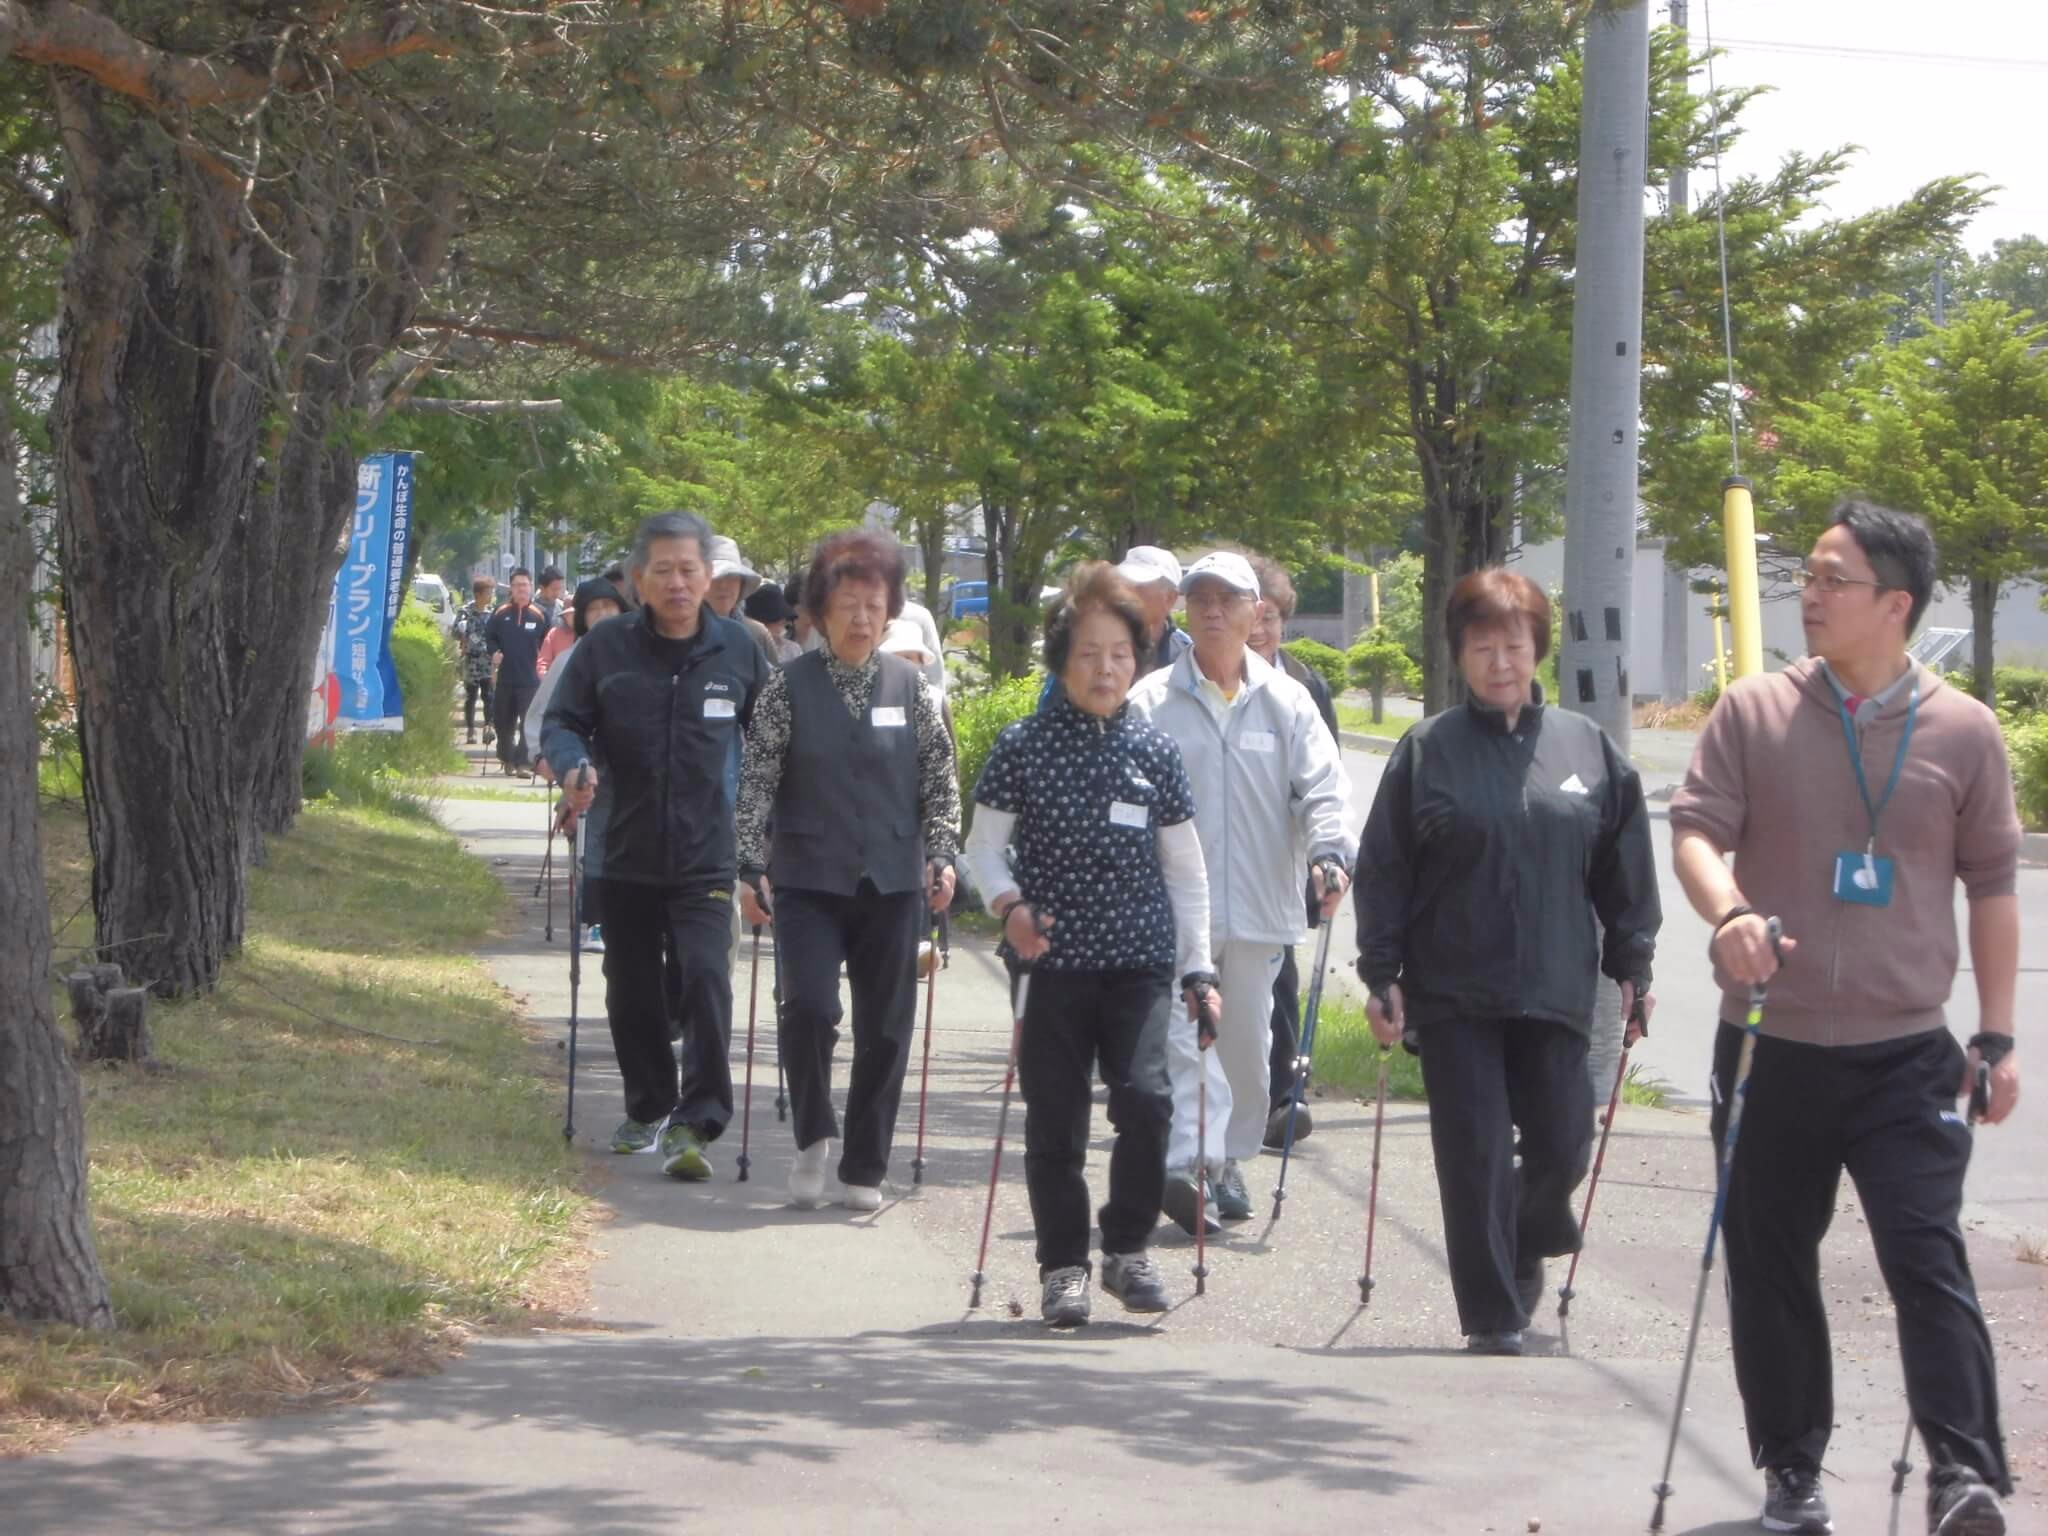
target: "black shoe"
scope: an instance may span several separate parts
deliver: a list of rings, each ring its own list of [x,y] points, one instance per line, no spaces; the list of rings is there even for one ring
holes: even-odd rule
[[[1162,1204],[1163,1213],[1192,1237],[1196,1230],[1198,1197],[1193,1173],[1169,1169],[1165,1186]],[[1215,1235],[1222,1231],[1213,1203],[1209,1202],[1203,1214],[1206,1235]]]
[[[1928,1536],[2005,1536],[2008,1528],[1999,1496],[1970,1469],[1958,1467],[1942,1468],[1930,1483],[1928,1498]]]
[[[1466,1336],[1466,1348],[1468,1352],[1481,1355],[1504,1356],[1519,1356],[1524,1352],[1521,1332],[1517,1330],[1472,1333]]]
[[[1269,1116],[1263,1142],[1265,1148],[1276,1151],[1285,1149],[1289,1106],[1284,1104],[1273,1110]],[[1295,1116],[1294,1139],[1297,1143],[1308,1138],[1313,1129],[1313,1120],[1308,1106],[1304,1101]]]
[[[1090,1313],[1087,1269],[1083,1266],[1069,1266],[1053,1270],[1043,1277],[1042,1287],[1041,1316],[1047,1324],[1056,1328],[1078,1327],[1088,1322]]]
[[[1171,1303],[1158,1268],[1144,1250],[1123,1254],[1104,1254],[1100,1276],[1102,1289],[1120,1299],[1127,1311],[1139,1313],[1161,1313],[1170,1309]]]
[[[477,738],[474,729],[467,731],[465,741],[465,745],[476,744]]]
[[[1761,1526],[1769,1531],[1795,1533],[1801,1536],[1828,1536],[1834,1529],[1831,1514],[1821,1492],[1818,1471],[1803,1467],[1789,1466],[1776,1469],[1766,1469],[1766,1498],[1760,1517]]]
[[[1543,1258],[1538,1254],[1517,1260],[1515,1279],[1519,1304],[1526,1318],[1532,1320],[1541,1304],[1544,1292],[1545,1266]]]

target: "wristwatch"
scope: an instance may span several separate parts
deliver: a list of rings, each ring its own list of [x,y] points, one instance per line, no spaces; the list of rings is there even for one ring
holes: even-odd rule
[[[1968,1042],[1968,1048],[1976,1050],[1982,1062],[1995,1069],[2015,1048],[2017,1042],[2012,1034],[1993,1031],[1983,1031],[1973,1036]]]

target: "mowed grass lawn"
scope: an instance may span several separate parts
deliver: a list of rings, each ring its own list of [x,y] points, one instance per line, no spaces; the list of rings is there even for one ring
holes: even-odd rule
[[[213,997],[151,1007],[163,1075],[91,1067],[83,1072],[95,1231],[120,1325],[108,1335],[0,1327],[0,1450],[29,1450],[89,1422],[251,1414],[349,1397],[379,1376],[431,1368],[469,1330],[542,1315],[575,1303],[586,1202],[558,1132],[560,1107],[513,1005],[471,952],[499,926],[505,899],[499,881],[436,826],[373,812],[313,805],[253,875],[248,940]],[[82,902],[89,878],[82,816],[74,806],[53,806],[43,817],[54,921],[61,924]],[[354,1032],[313,1017],[440,1044],[414,1047]],[[89,938],[88,912],[58,942]]]

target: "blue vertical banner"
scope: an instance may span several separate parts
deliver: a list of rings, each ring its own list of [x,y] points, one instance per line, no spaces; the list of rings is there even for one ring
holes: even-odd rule
[[[403,599],[403,574],[412,512],[413,464],[410,452],[386,452],[371,455],[359,463],[355,504],[346,552],[335,582],[332,663],[340,694],[334,726],[336,730],[403,730],[403,700],[390,649],[391,629]]]

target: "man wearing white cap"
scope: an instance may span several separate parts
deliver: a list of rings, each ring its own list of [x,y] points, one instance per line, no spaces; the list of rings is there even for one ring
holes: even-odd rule
[[[1171,613],[1182,590],[1182,568],[1172,552],[1154,545],[1132,545],[1117,568],[1120,575],[1133,584],[1146,615],[1148,636],[1152,647],[1149,669],[1170,667],[1192,645],[1189,635],[1173,623]]]
[[[1285,951],[1304,937],[1303,865],[1327,919],[1348,885],[1358,841],[1347,823],[1351,790],[1336,747],[1306,689],[1251,650],[1248,643],[1260,609],[1259,584],[1247,560],[1233,552],[1213,552],[1193,563],[1183,578],[1192,645],[1177,661],[1137,683],[1128,700],[1132,713],[1163,730],[1178,743],[1194,791],[1197,829],[1209,878],[1211,945],[1224,1005],[1221,1027],[1211,1052],[1198,1052],[1193,1025],[1180,1018],[1168,1044],[1175,1113],[1168,1147],[1167,1215],[1193,1230],[1198,1162],[1211,1179],[1217,1214],[1227,1220],[1248,1218],[1253,1210],[1238,1164],[1260,1152],[1267,1121],[1271,1006],[1274,983]],[[1207,1072],[1207,1145],[1196,1151],[1198,1075]]]

